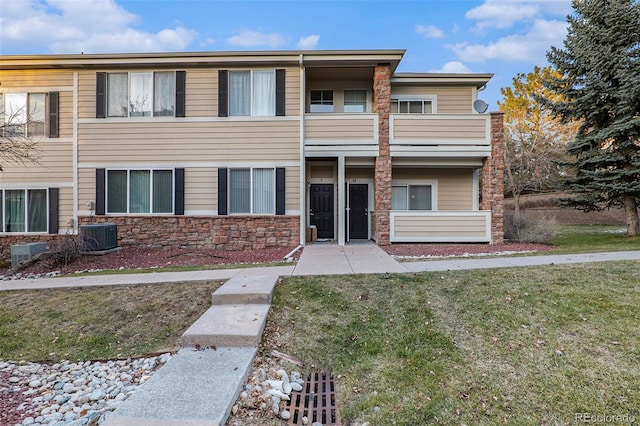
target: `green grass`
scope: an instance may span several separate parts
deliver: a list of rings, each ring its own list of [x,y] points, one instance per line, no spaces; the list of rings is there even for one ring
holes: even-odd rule
[[[0,360],[57,361],[63,359],[79,360],[133,357],[177,349],[180,336],[211,304],[211,293],[221,285],[217,282],[200,283],[163,284],[144,286],[56,289],[0,292]]]
[[[626,236],[626,229],[622,226],[600,225],[563,225],[557,235],[550,242],[557,247],[552,251],[546,253],[573,253],[594,252],[613,251],[640,250],[640,236],[630,237]]]
[[[332,370],[337,379],[340,414],[347,425],[356,420],[374,425],[463,424],[572,424],[578,412],[636,415],[640,420],[640,359],[640,264],[636,262],[615,262],[582,265],[395,275],[341,276],[287,279],[277,287],[268,329],[279,332],[265,335],[265,352],[274,348],[301,358],[308,370]]]

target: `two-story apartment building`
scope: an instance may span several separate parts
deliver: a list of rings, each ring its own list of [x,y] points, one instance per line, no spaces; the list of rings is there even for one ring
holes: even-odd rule
[[[300,51],[0,56],[0,114],[5,138],[38,141],[38,163],[2,164],[0,175],[0,244],[5,254],[13,243],[51,239],[60,234],[76,232],[82,223],[117,223],[120,244],[148,244],[233,249],[304,245],[307,226],[316,225],[318,237],[342,244],[358,239],[372,239],[381,245],[397,242],[502,242],[502,115],[477,113],[472,105],[491,74],[448,74],[394,73],[405,52],[401,50]]]

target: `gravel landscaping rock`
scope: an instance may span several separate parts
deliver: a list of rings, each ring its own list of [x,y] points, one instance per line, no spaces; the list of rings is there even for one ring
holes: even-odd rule
[[[128,397],[141,385],[150,379],[156,370],[171,358],[171,353],[158,356],[123,360],[73,362],[62,361],[53,365],[7,361],[0,361],[0,425],[55,425],[78,426],[99,423],[105,414],[114,410],[120,402]]]

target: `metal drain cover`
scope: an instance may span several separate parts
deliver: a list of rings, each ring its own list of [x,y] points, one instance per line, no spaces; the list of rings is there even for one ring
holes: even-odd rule
[[[336,397],[334,380],[331,372],[317,372],[309,374],[301,391],[293,391],[290,396],[290,401],[286,401],[287,409],[291,414],[289,421],[289,425],[303,425],[302,421],[303,417],[307,417],[309,426],[314,422],[318,422],[325,426],[341,426],[336,405]]]

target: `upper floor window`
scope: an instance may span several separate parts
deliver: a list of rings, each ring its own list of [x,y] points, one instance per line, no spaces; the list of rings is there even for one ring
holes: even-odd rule
[[[392,97],[391,102],[391,114],[403,114],[407,113],[410,114],[429,114],[433,113],[433,99],[407,98],[396,98]]]
[[[185,117],[185,71],[162,72],[122,72],[110,73],[98,72],[96,78],[96,118],[115,117],[151,117],[166,116]]]
[[[0,95],[0,119],[2,123],[2,129],[5,137],[26,137],[45,136],[46,118],[46,94],[42,93],[5,93]]]
[[[218,70],[218,113],[219,117],[238,116],[285,116],[285,70],[280,68],[275,70]]]
[[[332,90],[310,90],[310,112],[315,113],[321,112],[323,113],[330,112],[334,112],[334,98]]]
[[[109,117],[136,117],[175,116],[176,89],[175,72],[132,72],[130,73],[109,73],[107,85],[108,90],[107,99],[107,112]]]
[[[2,198],[0,201],[0,218],[2,221],[0,231],[5,232],[47,232],[48,207],[47,194],[47,189],[6,189],[0,191]]]
[[[367,90],[344,90],[344,112],[350,112],[361,113],[366,112],[367,100]]]
[[[106,213],[173,213],[174,198],[174,170],[106,170]]]

